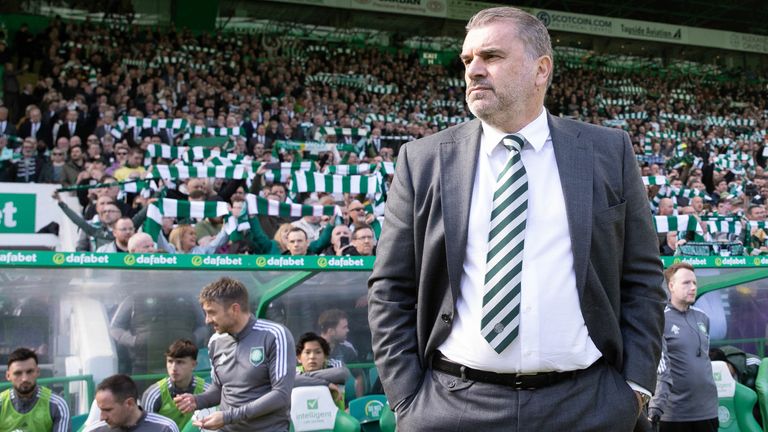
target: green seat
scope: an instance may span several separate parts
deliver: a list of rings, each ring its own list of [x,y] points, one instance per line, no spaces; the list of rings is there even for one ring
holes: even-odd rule
[[[328,388],[323,386],[294,387],[291,397],[291,432],[324,432],[328,431],[339,432],[361,432],[360,423],[353,417],[338,408],[335,404]]]
[[[396,420],[394,412],[390,409],[389,404],[387,404],[380,418],[379,425],[381,432],[396,432]]]
[[[756,393],[757,393],[760,412],[763,420],[763,431],[768,432],[768,357],[762,359],[762,361],[759,367],[755,383]]]
[[[349,413],[360,422],[361,428],[363,432],[380,432],[379,421],[384,409],[387,405],[387,400],[385,395],[368,395],[352,400],[349,405]]]
[[[356,396],[356,380],[353,374],[350,372],[348,376],[343,389],[344,393],[344,406],[349,406],[349,404]]]
[[[85,421],[87,420],[88,414],[86,413],[87,414],[82,414],[74,416],[71,419],[71,430],[77,432],[84,428]]]
[[[198,351],[196,371],[205,371],[211,369],[211,365],[209,355],[209,351],[207,347],[205,348],[200,348]]]
[[[743,385],[736,382],[732,376],[726,363],[722,361],[712,361],[713,376],[718,393],[718,408],[719,432],[761,432],[761,428],[753,415],[753,408],[757,399],[755,392]]]

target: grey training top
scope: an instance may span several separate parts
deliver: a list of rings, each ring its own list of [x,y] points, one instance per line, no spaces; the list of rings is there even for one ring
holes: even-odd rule
[[[656,391],[649,408],[662,410],[661,421],[686,422],[718,418],[718,398],[709,357],[709,319],[702,310],[692,306],[685,311],[680,311],[669,304],[665,309],[665,319],[664,340],[666,348],[662,353],[662,362],[659,369],[662,376],[657,382]]]
[[[128,428],[112,428],[104,421],[100,421],[85,428],[83,432],[179,432],[177,425],[171,420],[158,414],[150,413],[144,411],[141,417],[135,426]]]
[[[221,430],[225,432],[278,431],[288,431],[291,393],[294,384],[296,360],[294,348],[294,341],[290,331],[281,325],[267,320],[251,318],[243,330],[236,335],[224,334],[217,334],[212,337],[209,344],[209,356],[211,361],[213,383],[207,391],[195,397],[198,409],[220,405],[220,409],[223,413],[225,426]]]

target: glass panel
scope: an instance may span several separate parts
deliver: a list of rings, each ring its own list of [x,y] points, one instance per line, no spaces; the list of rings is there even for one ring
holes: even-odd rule
[[[39,353],[43,376],[60,376],[95,373],[99,379],[116,372],[135,373],[165,373],[164,351],[173,340],[184,337],[194,340],[201,348],[206,347],[210,332],[196,298],[203,286],[223,276],[235,277],[248,287],[253,311],[266,290],[297,273],[286,271],[235,272],[229,271],[177,271],[96,269],[0,268],[0,369],[4,370],[10,351],[21,346],[33,348]],[[99,359],[99,366],[94,364],[94,359]]]
[[[768,336],[768,278],[732,286],[704,294],[697,301],[695,305],[706,312],[710,319],[711,346],[733,345],[748,353],[755,354],[764,357],[767,349],[766,340]],[[704,281],[717,278],[726,271],[717,269],[697,269],[696,272],[699,277],[699,286]],[[738,270],[727,270],[736,276]]]
[[[344,363],[359,362],[368,362],[373,360],[367,314],[367,282],[370,272],[326,272],[315,275],[271,302],[269,309],[268,318],[285,324],[291,331],[296,341],[303,334],[310,331],[320,334],[318,319],[323,312],[333,309],[343,310],[348,318],[349,331],[345,339],[358,354],[353,358],[347,353]]]

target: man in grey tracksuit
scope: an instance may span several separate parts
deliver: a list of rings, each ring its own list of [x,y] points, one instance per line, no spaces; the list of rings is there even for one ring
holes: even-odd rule
[[[183,394],[174,399],[180,411],[187,412],[219,405],[220,410],[202,419],[193,420],[194,425],[204,428],[229,432],[272,431],[288,431],[291,390],[294,383],[296,362],[293,337],[287,328],[270,321],[253,318],[249,311],[247,290],[240,281],[225,277],[206,286],[200,294],[200,302],[206,315],[206,322],[212,324],[216,333],[209,342],[209,355],[211,360],[213,383],[207,391],[198,395]]]
[[[660,422],[660,431],[718,431],[718,398],[708,354],[709,348],[709,319],[703,311],[692,306],[696,298],[696,277],[691,266],[686,263],[678,263],[668,268],[665,272],[670,293],[670,301],[665,310],[665,326],[661,360],[656,390],[649,407],[649,415],[653,423]]]

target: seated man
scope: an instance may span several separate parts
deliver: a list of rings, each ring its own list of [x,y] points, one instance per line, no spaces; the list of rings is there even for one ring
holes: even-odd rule
[[[136,385],[132,379],[126,375],[114,375],[105,379],[98,385],[95,400],[100,412],[100,421],[86,427],[83,432],[110,432],[118,430],[129,430],[135,432],[179,432],[178,428],[174,422],[158,414],[145,412],[138,404],[138,391]]]
[[[26,431],[65,432],[70,430],[70,418],[69,409],[64,399],[57,395],[52,393],[50,389],[37,385],[36,381],[39,376],[38,358],[34,351],[24,348],[19,348],[12,352],[9,357],[6,378],[11,384],[11,388],[0,393],[0,431]]]
[[[344,399],[343,395],[344,385],[349,374],[348,370],[343,367],[343,363],[339,360],[329,358],[330,352],[330,346],[327,341],[315,333],[309,331],[300,337],[296,345],[296,354],[299,365],[295,368],[297,374],[294,387],[307,386],[328,386],[339,409],[344,410]]]
[[[178,395],[187,393],[194,394],[200,394],[209,387],[202,378],[192,375],[197,365],[198,348],[192,341],[185,339],[179,339],[171,344],[165,354],[168,377],[162,379],[151,386],[145,391],[142,397],[142,405],[146,411],[160,414],[174,421],[181,431],[192,417],[192,413],[184,414],[178,410],[173,400]]]

